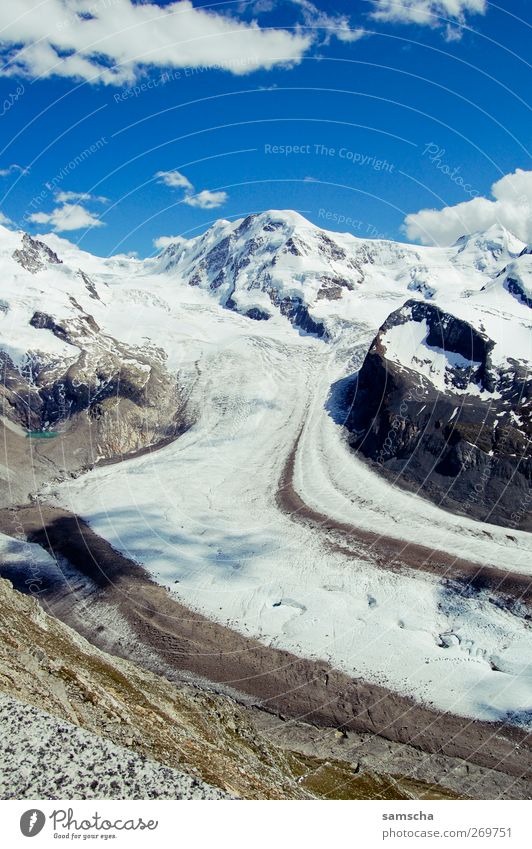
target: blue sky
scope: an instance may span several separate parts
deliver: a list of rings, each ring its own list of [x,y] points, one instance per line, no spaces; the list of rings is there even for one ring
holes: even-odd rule
[[[381,0],[374,2],[318,2],[182,3],[136,4],[123,0],[3,0],[0,21],[4,63],[1,72],[0,209],[9,226],[44,233],[51,230],[99,254],[136,251],[142,256],[154,253],[154,240],[173,235],[196,235],[218,218],[233,218],[270,208],[293,208],[318,225],[364,236],[444,243],[499,220],[526,241],[532,241],[530,214],[531,67],[528,62],[531,22],[528,0],[508,0],[502,7],[479,0]]]

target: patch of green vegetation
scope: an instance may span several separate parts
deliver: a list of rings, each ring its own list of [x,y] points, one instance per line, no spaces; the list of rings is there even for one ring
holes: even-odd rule
[[[377,799],[392,800],[423,799],[454,799],[459,797],[444,788],[401,776],[390,776],[364,771],[358,771],[354,765],[346,761],[324,760],[292,751],[289,755],[289,763],[293,776],[297,779],[300,786],[319,798],[338,800],[373,800]]]

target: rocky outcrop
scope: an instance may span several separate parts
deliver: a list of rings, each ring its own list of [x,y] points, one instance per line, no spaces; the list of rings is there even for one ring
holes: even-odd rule
[[[2,379],[0,386],[0,412],[7,426],[14,425],[6,434],[5,468],[9,476],[11,467],[17,470],[10,499],[17,493],[16,501],[26,501],[32,491],[43,482],[80,472],[105,459],[125,457],[152,446],[158,446],[178,437],[189,425],[185,396],[175,377],[166,367],[164,354],[153,349],[134,349],[103,334],[94,319],[79,308],[75,319],[58,320],[43,311],[35,312],[30,322],[33,327],[52,334],[70,346],[72,357],[62,361],[32,355],[22,369],[16,367],[5,352],[0,352]],[[16,460],[19,454],[24,455],[24,440],[33,442],[32,462]]]
[[[69,299],[72,310],[68,317],[56,318],[45,310],[35,310],[29,321],[30,326],[41,331],[47,331],[69,347],[70,356],[57,360],[50,356],[28,353],[25,365],[16,369],[8,354],[0,351],[3,366],[4,412],[11,420],[19,422],[29,430],[51,429],[67,424],[77,413],[86,412],[92,420],[99,419],[110,404],[116,405],[125,400],[139,408],[161,408],[161,423],[166,419],[171,433],[172,416],[168,409],[169,404],[175,410],[178,405],[178,392],[165,368],[165,356],[163,352],[152,348],[144,350],[120,342],[104,333],[93,316],[82,308],[72,294]],[[79,270],[78,274],[92,299],[100,300],[96,287],[87,275]],[[54,259],[48,258],[50,262],[61,262],[50,249],[42,245]],[[38,246],[43,244],[24,236],[24,245],[27,240]]]
[[[38,602],[15,591],[7,580],[0,579],[0,691],[100,738],[100,754],[105,755],[106,747],[119,746],[131,750],[135,759],[144,758],[215,786],[232,795],[241,795],[247,798],[309,798],[309,794],[299,787],[287,764],[285,756],[257,736],[244,711],[229,699],[185,685],[173,684],[126,661],[96,649],[69,628],[43,611]],[[55,754],[56,770],[68,769],[69,752],[58,750]],[[17,771],[22,766],[16,763],[10,786],[19,782]],[[37,737],[39,724],[30,714],[28,732],[33,722]],[[97,752],[99,743],[93,736],[92,745]]]
[[[300,297],[287,297],[279,298],[275,292],[270,292],[270,297],[274,305],[278,307],[281,314],[287,318],[295,328],[305,333],[311,334],[321,338],[326,336],[324,324],[312,318],[308,308]]]
[[[22,247],[14,251],[13,258],[24,268],[31,273],[34,274],[44,269],[49,265],[62,264],[62,260],[60,260],[56,253],[49,248],[46,244],[38,240],[34,239],[28,234],[24,233],[22,239]]]
[[[394,756],[391,750],[379,752],[379,743],[363,758],[372,764],[368,769],[343,748],[348,733],[326,734],[336,741],[323,756],[312,754],[314,746],[301,747],[302,733],[314,731],[301,723],[293,748],[286,737],[278,743],[271,732],[283,722],[279,717],[267,724],[258,710],[246,707],[228,696],[187,683],[169,681],[129,661],[97,649],[63,623],[44,612],[36,600],[15,591],[9,581],[0,578],[0,714],[4,727],[13,733],[0,743],[3,762],[11,767],[0,780],[1,798],[221,798],[227,795],[250,799],[373,798],[400,799],[457,797],[449,786],[457,783],[454,776],[441,787],[437,781],[426,782],[426,754],[415,767],[416,776],[408,775],[416,753],[403,745],[396,747],[403,757],[388,774],[378,766],[386,768]],[[512,778],[512,795],[526,794],[526,783]],[[475,782],[482,782],[487,770],[470,765]],[[124,625],[109,609],[109,623],[114,630]],[[461,761],[445,758],[452,773],[461,766]],[[504,795],[506,776],[497,774],[499,792]],[[124,631],[123,638],[128,643],[134,636]]]
[[[185,772],[165,766],[136,752],[18,700],[0,693],[0,719],[4,732],[0,740],[0,756],[4,768],[0,776],[0,798],[5,799],[219,799],[227,798],[228,794]]]
[[[478,519],[525,530],[529,528],[529,491],[532,474],[530,447],[532,428],[529,409],[524,403],[530,391],[530,377],[524,364],[512,360],[505,369],[495,368],[490,360],[493,344],[489,338],[467,323],[425,302],[410,301],[390,316],[380,329],[356,378],[344,385],[345,424],[349,432],[350,444],[391,480],[423,494],[442,506]],[[406,348],[422,322],[426,328],[423,346],[429,365],[428,371],[422,353],[411,359],[401,356],[401,345]],[[444,359],[445,367],[438,376],[443,382],[433,383],[433,357]]]

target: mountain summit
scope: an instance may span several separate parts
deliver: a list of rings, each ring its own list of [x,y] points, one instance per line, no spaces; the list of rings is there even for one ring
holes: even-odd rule
[[[503,523],[510,520],[512,498],[521,498],[531,474],[528,446],[531,433],[528,364],[530,357],[531,256],[523,244],[500,226],[462,238],[449,248],[420,247],[322,230],[293,211],[267,211],[232,222],[221,220],[195,239],[178,239],[152,260],[98,259],[55,237],[34,237],[0,228],[0,259],[4,278],[0,351],[4,374],[2,390],[4,419],[31,432],[62,431],[64,440],[82,441],[86,448],[64,454],[70,471],[177,437],[198,415],[187,400],[195,366],[205,355],[204,344],[189,334],[206,332],[207,316],[216,316],[214,345],[238,332],[265,340],[314,339],[325,364],[333,356],[329,387],[344,379],[344,397],[332,401],[349,412],[336,419],[349,430],[351,445],[380,471],[457,511]],[[488,481],[473,504],[467,501],[467,491],[479,473]],[[206,320],[196,321],[190,330],[191,313]]]

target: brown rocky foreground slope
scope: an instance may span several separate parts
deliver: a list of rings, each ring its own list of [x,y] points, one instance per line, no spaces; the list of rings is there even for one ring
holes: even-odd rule
[[[91,753],[103,789],[112,777],[102,773],[102,763],[113,749],[110,770],[121,752],[139,768],[139,757],[146,765],[146,780],[159,767],[171,767],[166,776],[176,775],[175,770],[195,780],[195,789],[204,787],[204,782],[231,795],[246,798],[286,799],[333,798],[450,798],[454,793],[412,778],[380,775],[341,758],[344,748],[338,745],[338,756],[316,757],[300,741],[291,750],[286,741],[270,742],[277,732],[271,728],[262,733],[252,711],[221,695],[184,684],[174,684],[131,663],[98,650],[63,623],[44,612],[37,601],[14,590],[10,582],[0,578],[0,690],[4,732],[13,727],[13,710],[26,717],[24,730],[35,738],[45,719],[48,727],[53,716],[62,721],[54,755],[56,771],[71,772],[75,754],[67,745],[77,726],[85,743],[90,731]],[[21,796],[8,789],[22,786],[17,771],[23,768],[8,754],[16,742],[3,733],[0,760],[0,784],[6,797]],[[76,798],[99,796],[97,788],[83,787],[77,772]],[[216,798],[216,791],[205,787],[204,798]],[[168,788],[160,794],[168,798]],[[102,743],[99,756],[97,740]],[[25,708],[29,704],[39,711]]]

